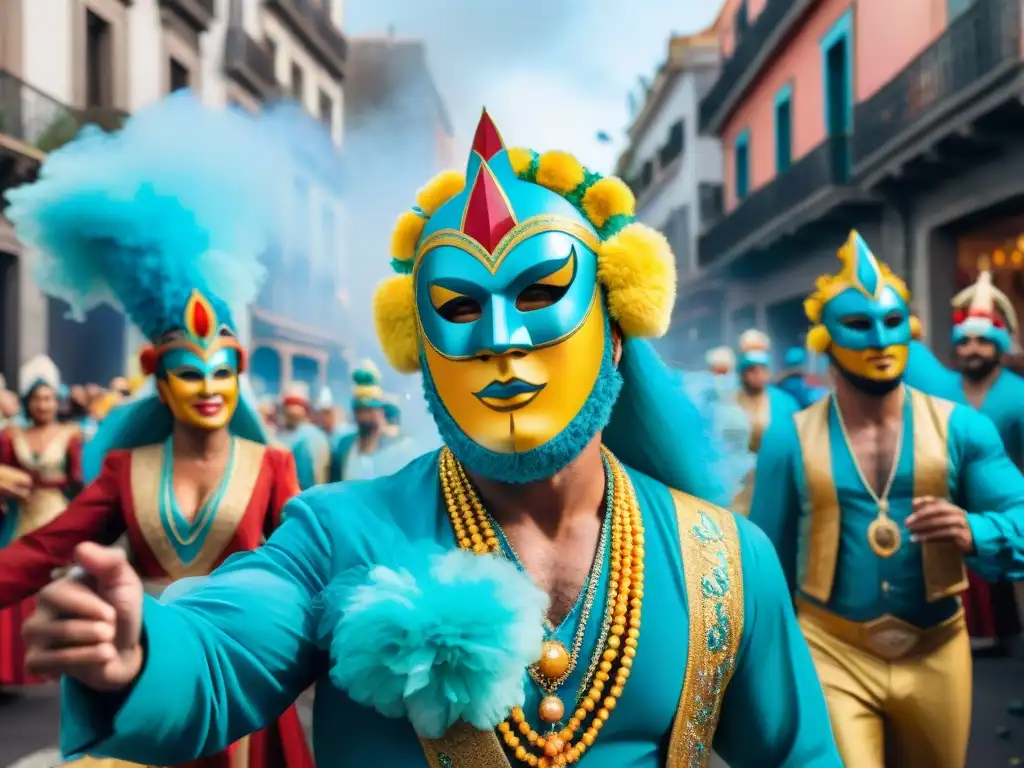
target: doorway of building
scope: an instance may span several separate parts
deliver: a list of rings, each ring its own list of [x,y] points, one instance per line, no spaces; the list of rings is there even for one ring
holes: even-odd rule
[[[121,313],[107,306],[98,307],[90,311],[82,323],[71,319],[69,304],[55,299],[48,299],[47,343],[50,357],[58,367],[63,382],[70,385],[92,383],[107,385],[113,378],[125,375],[127,370],[126,329],[124,318]]]
[[[19,350],[19,296],[18,285],[19,279],[18,260],[15,255],[0,251],[0,372],[5,377],[8,387],[17,389],[18,384]]]

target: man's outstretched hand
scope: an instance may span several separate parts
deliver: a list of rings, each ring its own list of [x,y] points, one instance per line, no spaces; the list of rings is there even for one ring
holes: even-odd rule
[[[84,542],[75,549],[75,575],[53,581],[38,594],[35,611],[22,627],[26,645],[26,666],[31,674],[53,677],[67,675],[96,690],[105,691],[120,691],[132,685],[142,669],[141,627],[143,594],[142,582],[127,560],[125,550]]]

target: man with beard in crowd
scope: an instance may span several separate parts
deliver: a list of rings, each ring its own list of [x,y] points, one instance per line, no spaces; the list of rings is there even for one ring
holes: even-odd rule
[[[1024,400],[1024,379],[1003,367],[1004,358],[1012,352],[1018,325],[1017,316],[1010,300],[993,285],[991,273],[984,269],[976,282],[953,298],[954,318],[953,341],[963,400],[989,417],[995,424],[1007,454],[1018,467],[1024,466],[1024,412],[1020,405]],[[970,587],[963,597],[974,652],[1005,654],[1011,641],[1021,633],[1021,623],[1013,585],[1005,579],[989,584],[972,571],[969,575]]]

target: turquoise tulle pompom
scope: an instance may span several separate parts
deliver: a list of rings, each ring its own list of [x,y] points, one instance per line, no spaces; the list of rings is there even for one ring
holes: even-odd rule
[[[526,668],[539,658],[543,640],[543,617],[548,597],[511,563],[494,555],[476,555],[459,550],[446,553],[430,544],[420,544],[404,555],[401,568],[373,567],[365,580],[355,584],[351,574],[340,576],[325,589],[320,635],[330,654],[330,680],[356,702],[392,718],[407,718],[421,737],[438,738],[459,719],[481,730],[491,730],[525,699]]]

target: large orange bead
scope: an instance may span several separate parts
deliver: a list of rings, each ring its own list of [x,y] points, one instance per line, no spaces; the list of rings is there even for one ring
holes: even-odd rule
[[[545,746],[545,755],[549,757],[556,757],[561,754],[561,753],[564,748],[564,743],[560,737],[556,736],[552,736],[547,739]]]
[[[557,641],[546,641],[543,645],[541,657],[537,664],[537,670],[546,678],[550,680],[559,680],[568,670],[570,658],[568,652],[563,644]]]
[[[561,721],[564,715],[564,705],[561,699],[556,696],[547,696],[542,699],[538,708],[538,714],[541,720],[547,723],[557,723]]]

